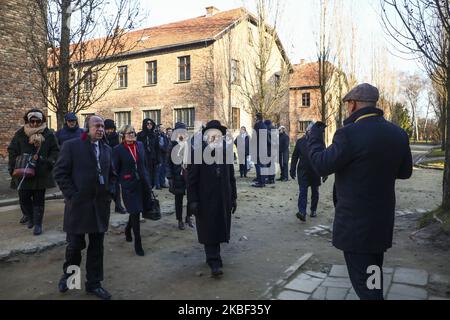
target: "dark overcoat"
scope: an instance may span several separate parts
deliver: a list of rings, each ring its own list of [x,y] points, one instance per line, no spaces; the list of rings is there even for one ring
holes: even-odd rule
[[[172,180],[172,183],[169,189],[170,192],[175,195],[185,195],[186,189],[187,171],[182,168],[181,164],[174,163],[174,158],[175,160],[178,158],[172,155],[173,150],[179,143],[175,141],[171,141],[171,147],[169,148],[168,159],[166,167],[166,175],[167,179]],[[180,161],[175,162],[181,162],[181,158]]]
[[[345,126],[336,132],[332,144],[326,150],[323,140],[322,130],[314,125],[308,142],[312,164],[321,175],[325,176],[335,173],[336,200],[335,218],[333,232],[333,245],[340,250],[357,253],[382,253],[392,246],[395,210],[395,179],[408,179],[412,174],[412,158],[408,136],[404,130],[383,118],[383,111],[374,106],[361,109],[355,112],[344,122]]]
[[[97,163],[94,149],[91,142],[85,132],[80,139],[67,140],[63,145],[53,173],[56,181],[65,198],[64,225],[63,230],[68,234],[104,233],[108,230],[110,214],[110,204],[115,191],[115,175],[112,164],[112,149],[102,141],[99,140],[100,154],[101,173],[106,183],[100,186],[97,171]]]
[[[232,164],[225,164],[225,144],[223,148],[215,150],[224,154],[224,164],[206,164],[204,161],[200,164],[193,164],[188,166],[187,195],[188,203],[198,203],[199,209],[196,219],[197,232],[199,243],[208,245],[229,242],[230,238],[231,224],[231,214],[232,204],[237,200],[236,182],[234,174],[234,168]],[[203,142],[203,150],[207,147]]]
[[[321,186],[320,177],[314,169],[311,164],[307,142],[307,138],[308,137],[304,136],[297,140],[295,148],[291,158],[291,166],[290,170],[291,174],[295,173],[297,175],[298,183],[309,186]]]
[[[144,205],[144,201],[148,202],[151,190],[151,186],[149,178],[149,174],[145,164],[145,152],[141,142],[137,142],[137,154],[138,152],[137,166],[135,165],[135,161],[130,151],[126,148],[124,144],[120,144],[113,149],[113,165],[118,177],[118,182],[120,183],[122,191],[122,198],[127,212],[131,214],[138,214],[143,212]]]
[[[78,124],[73,128],[69,128],[67,124],[65,122],[64,127],[57,131],[55,135],[57,139],[60,146],[62,146],[64,142],[71,140],[71,139],[80,138],[83,132],[84,131],[80,128],[79,128]]]
[[[21,186],[21,190],[42,190],[55,187],[55,183],[52,176],[52,171],[59,154],[59,147],[55,135],[47,127],[42,134],[45,140],[39,151],[39,158],[36,164],[36,173],[34,177],[25,179]],[[37,148],[33,145],[29,143],[29,138],[25,133],[23,126],[22,128],[17,131],[8,147],[8,169],[10,174],[12,174],[15,167],[17,157],[26,153],[33,155],[37,152]],[[23,178],[12,177],[10,187],[16,189]]]

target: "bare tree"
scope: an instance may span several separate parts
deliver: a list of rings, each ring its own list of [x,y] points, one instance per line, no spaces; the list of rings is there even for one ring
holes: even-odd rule
[[[402,85],[405,97],[410,108],[411,113],[411,117],[413,129],[413,136],[417,142],[419,140],[419,131],[418,127],[419,109],[419,102],[420,96],[425,89],[425,80],[417,73],[415,74],[403,74]]]
[[[450,129],[450,101],[449,97],[450,89],[450,47],[449,43],[450,35],[450,6],[448,0],[381,0],[382,14],[382,21],[386,31],[391,38],[400,48],[399,50],[405,53],[413,55],[421,60],[423,67],[427,70],[433,81],[438,83],[446,89],[445,124],[446,130],[445,161],[443,185],[443,193],[442,208],[445,210],[450,210]]]
[[[241,74],[240,92],[247,101],[246,107],[251,114],[260,113],[266,118],[270,118],[276,116],[287,103],[289,88],[289,75],[291,67],[286,58],[276,59],[275,52],[278,48],[282,48],[281,43],[276,33],[277,27],[277,23],[280,17],[280,7],[279,0],[256,0],[257,8],[256,24],[257,34],[253,38],[253,52],[248,53],[255,58],[248,59],[249,63],[242,65]],[[273,26],[269,27],[269,14],[272,13]],[[272,70],[279,70],[277,73]]]
[[[109,72],[115,72],[117,64],[117,58],[133,49],[139,42],[139,37],[131,41],[127,40],[127,32],[134,28],[140,21],[140,10],[138,0],[117,0],[113,2],[105,0],[35,0],[36,6],[30,6],[30,16],[34,17],[34,21],[30,25],[29,37],[23,42],[26,47],[32,47],[39,44],[40,39],[35,38],[33,30],[42,30],[47,36],[47,56],[38,55],[34,52],[29,53],[39,69],[42,82],[37,84],[39,90],[47,102],[49,109],[57,114],[58,129],[64,124],[64,115],[68,112],[79,112],[86,109],[104,97],[115,80],[107,81]]]

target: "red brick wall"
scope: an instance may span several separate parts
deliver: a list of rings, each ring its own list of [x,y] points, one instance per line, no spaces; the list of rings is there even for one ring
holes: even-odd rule
[[[34,106],[44,110],[45,102],[38,90],[34,87],[39,83],[39,75],[32,62],[23,43],[29,33],[30,21],[28,14],[28,8],[32,0],[9,0],[0,2],[0,110],[1,114],[0,129],[0,161],[7,160],[7,147],[14,133],[23,123],[22,119],[26,111]],[[41,54],[45,54],[44,50]]]

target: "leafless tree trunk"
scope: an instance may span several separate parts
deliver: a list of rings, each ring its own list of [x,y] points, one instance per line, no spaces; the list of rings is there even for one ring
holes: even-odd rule
[[[442,208],[446,210],[450,210],[450,101],[449,95],[450,91],[450,8],[449,1],[443,0],[381,0],[382,12],[382,20],[386,31],[391,38],[401,49],[404,53],[411,54],[421,59],[422,64],[427,71],[433,81],[438,83],[444,88],[446,93],[445,100],[445,116],[444,114],[446,134],[444,178],[443,181],[443,193]]]
[[[274,52],[277,46],[281,44],[276,32],[277,28],[277,23],[280,18],[280,5],[279,0],[256,0],[257,8],[257,36],[254,40],[254,52],[249,53],[256,58],[248,60],[251,62],[242,66],[242,82],[240,86],[240,92],[248,103],[248,112],[252,114],[261,113],[264,118],[272,118],[279,113],[283,105],[287,103],[289,88],[289,73],[291,68],[288,62],[284,58],[280,61],[274,58]],[[274,14],[273,22],[273,26],[269,26],[269,13]],[[280,70],[275,73],[274,70]]]
[[[45,99],[50,110],[57,114],[58,129],[64,124],[64,117],[67,112],[79,112],[86,109],[104,97],[114,82],[107,82],[106,78],[109,72],[115,72],[117,64],[114,58],[131,50],[140,43],[138,37],[132,41],[126,41],[126,33],[134,28],[141,20],[140,8],[137,0],[118,0],[113,3],[106,0],[35,0],[36,7],[29,6],[29,15],[36,18],[30,25],[29,37],[22,42],[27,48],[37,44],[40,40],[34,37],[34,30],[40,30],[44,28],[47,39],[48,50],[45,58],[30,51],[33,61],[38,67],[43,82],[36,84]],[[46,21],[43,25],[38,21]]]

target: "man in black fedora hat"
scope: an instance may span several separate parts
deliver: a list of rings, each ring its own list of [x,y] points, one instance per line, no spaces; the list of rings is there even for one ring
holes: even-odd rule
[[[382,268],[385,251],[392,247],[395,206],[395,179],[408,179],[412,173],[412,157],[406,132],[383,117],[383,111],[375,107],[379,97],[378,89],[366,83],[358,86],[352,90],[344,97],[350,116],[344,122],[344,127],[336,131],[332,144],[326,149],[323,139],[324,123],[316,123],[311,129],[308,141],[309,153],[312,165],[319,175],[326,176],[335,173],[336,206],[333,233],[333,245],[343,251],[352,284],[359,298],[370,300],[383,300],[383,275]],[[374,269],[379,279],[373,283],[368,283]]]
[[[199,242],[204,245],[207,262],[211,269],[211,273],[213,277],[217,277],[223,274],[222,268],[223,266],[220,251],[220,244],[229,242],[230,238],[231,224],[231,215],[236,211],[237,205],[237,198],[236,183],[234,173],[233,159],[227,162],[226,149],[225,142],[222,137],[226,135],[227,128],[222,126],[220,122],[215,120],[209,121],[202,132],[207,141],[203,141],[202,150],[204,154],[209,152],[216,160],[212,163],[203,157],[200,163],[195,163],[195,158],[188,167],[187,195],[190,212],[195,215]]]

